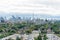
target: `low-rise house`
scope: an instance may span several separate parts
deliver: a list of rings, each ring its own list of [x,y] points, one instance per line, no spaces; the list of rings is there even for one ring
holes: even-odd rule
[[[36,31],[32,31],[32,33],[28,35],[26,34],[21,34],[23,35],[19,34],[15,34],[1,39],[1,40],[5,40],[10,38],[16,40],[17,37],[21,38],[23,40],[34,40],[34,37],[37,37],[39,34],[39,32],[35,30]]]
[[[15,34],[10,36],[0,39],[1,40],[6,40],[10,38],[15,40],[17,37],[21,38],[22,37],[18,34]]]

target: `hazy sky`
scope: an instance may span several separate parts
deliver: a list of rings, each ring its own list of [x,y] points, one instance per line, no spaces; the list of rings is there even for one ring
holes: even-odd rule
[[[0,12],[4,12],[8,13],[12,12],[25,13],[33,13],[38,14],[36,13],[40,14],[43,13],[41,14],[45,14],[56,15],[59,15],[60,13],[60,0],[0,0]]]

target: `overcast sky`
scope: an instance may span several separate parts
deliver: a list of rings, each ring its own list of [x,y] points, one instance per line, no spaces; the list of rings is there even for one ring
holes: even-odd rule
[[[0,12],[4,12],[8,13],[12,12],[23,13],[29,13],[42,14],[40,13],[44,14],[57,15],[59,15],[60,13],[60,0],[0,0]]]

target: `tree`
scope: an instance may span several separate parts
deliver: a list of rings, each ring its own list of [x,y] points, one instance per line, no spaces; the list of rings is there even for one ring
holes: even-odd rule
[[[28,34],[32,33],[32,30],[30,29],[25,31],[27,35]]]
[[[34,40],[42,40],[42,37],[40,33],[39,35],[36,39],[35,37]]]
[[[39,40],[36,38],[34,38],[34,40]]]
[[[39,33],[38,40],[42,40],[42,37]]]
[[[45,34],[43,40],[47,40],[48,39],[46,35]]]
[[[16,40],[21,40],[21,38],[17,37]]]

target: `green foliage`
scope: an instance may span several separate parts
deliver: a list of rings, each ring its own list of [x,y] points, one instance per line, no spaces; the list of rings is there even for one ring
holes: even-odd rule
[[[45,34],[43,40],[47,40],[48,39],[46,35]]]
[[[21,40],[21,38],[17,37],[16,40]]]
[[[42,40],[42,36],[39,34],[40,35],[36,38],[33,39],[35,40]]]
[[[47,33],[47,30],[50,26],[55,33],[56,34],[60,34],[60,22],[56,22],[53,24],[50,22],[48,22],[44,24],[35,24],[30,22],[26,22],[18,23],[20,22],[14,23],[10,22],[8,23],[0,23],[0,34],[3,34],[1,35],[0,36],[0,38],[2,38],[13,34],[18,32],[19,31],[21,30],[19,29],[23,29],[23,32],[25,32],[29,34],[30,33],[34,30],[36,30],[40,29],[42,33]],[[40,39],[42,38],[38,37],[38,39]],[[40,36],[42,35],[38,35]],[[47,20],[46,19],[46,21],[47,21]],[[25,28],[27,29],[24,29]]]
[[[60,34],[60,26],[57,22],[57,24],[53,24],[51,28],[52,28],[55,33],[56,34]]]
[[[25,34],[29,34],[32,33],[32,30],[31,29],[29,30],[24,31],[27,33]]]
[[[38,40],[42,40],[42,36],[40,34],[38,37]]]

